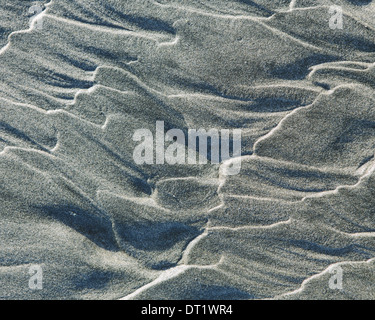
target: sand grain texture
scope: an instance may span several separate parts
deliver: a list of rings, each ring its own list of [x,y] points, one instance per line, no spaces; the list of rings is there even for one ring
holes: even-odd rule
[[[116,0],[100,1],[78,0],[53,0],[43,3],[43,28],[30,27],[28,10],[35,1],[0,1],[0,299],[370,299],[374,299],[375,221],[374,217],[375,173],[374,153],[375,141],[375,4],[371,1],[284,1]],[[165,129],[242,129],[242,170],[238,176],[226,176],[222,174],[228,163],[200,165],[136,165],[132,156],[136,144],[131,138],[136,129],[145,128],[155,131],[155,121],[165,121]],[[330,5],[341,5],[344,10],[344,30],[331,30],[328,25]],[[344,290],[331,290],[328,286],[329,268],[338,265],[344,269]],[[32,291],[28,286],[30,265],[43,267],[43,289]]]

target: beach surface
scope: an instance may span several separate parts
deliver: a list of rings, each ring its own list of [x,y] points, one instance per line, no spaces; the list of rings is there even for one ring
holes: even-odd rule
[[[0,1],[0,299],[375,299],[375,5],[374,1],[324,0],[253,0],[122,0],[91,1],[87,0]],[[165,131],[176,128],[186,133],[190,129],[242,130],[241,156],[218,164],[136,164],[132,154],[138,143],[133,140],[133,133],[142,128],[155,132],[156,121],[164,121]],[[332,29],[329,24],[333,4],[343,9],[343,28]],[[33,288],[30,282],[35,266],[42,270],[43,288]],[[342,288],[330,288],[334,268],[342,269]],[[235,176],[224,174],[233,161],[241,161],[241,172]]]

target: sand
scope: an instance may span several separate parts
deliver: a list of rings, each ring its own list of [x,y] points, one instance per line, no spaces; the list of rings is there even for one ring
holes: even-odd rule
[[[0,299],[375,299],[375,293],[375,161],[375,5],[374,1],[324,0],[311,1],[167,0],[56,0],[41,2],[0,0]],[[135,131],[144,128],[154,132],[156,121],[164,121],[166,130],[177,128],[186,133],[191,129],[242,130],[241,157],[216,164],[135,164],[132,153],[137,144],[132,138]],[[342,6],[344,29],[330,29],[330,5]],[[43,289],[29,287],[32,266],[40,266],[43,272]],[[343,271],[343,289],[330,289],[331,269],[339,266]],[[235,176],[225,174],[232,161],[241,161],[241,172]],[[37,4],[43,11],[30,22],[29,8]]]

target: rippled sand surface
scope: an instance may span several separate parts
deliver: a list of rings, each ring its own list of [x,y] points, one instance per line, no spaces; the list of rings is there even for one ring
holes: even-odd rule
[[[32,299],[375,299],[375,90],[375,5],[373,1],[335,0],[300,1],[190,0],[53,0],[42,4],[42,28],[37,28],[38,18],[29,27],[29,10],[35,1],[0,1],[0,298]],[[227,176],[223,174],[228,163],[200,165],[137,165],[133,158],[133,133],[140,128],[155,130],[155,121],[164,121],[166,129],[242,129],[242,168],[239,175]],[[343,6],[344,28],[333,30],[328,26],[330,5]],[[43,290],[29,289],[29,269],[34,264],[43,269]],[[343,269],[343,290],[329,289],[330,269],[339,266]]]

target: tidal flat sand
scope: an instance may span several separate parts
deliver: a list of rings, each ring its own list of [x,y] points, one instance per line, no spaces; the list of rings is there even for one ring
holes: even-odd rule
[[[334,0],[251,1],[229,0],[62,0],[40,1],[0,0],[0,299],[375,299],[375,5],[374,1]],[[155,133],[157,121],[163,121],[164,133],[175,128],[186,134],[192,129],[242,130],[241,151],[234,159],[204,164],[139,164],[134,159],[134,133],[141,128]],[[237,161],[241,162],[241,171],[235,175],[226,175],[227,169]]]

